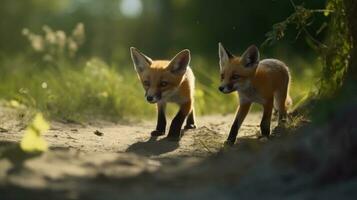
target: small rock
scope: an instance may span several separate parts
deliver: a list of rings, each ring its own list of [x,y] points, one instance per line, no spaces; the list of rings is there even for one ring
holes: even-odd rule
[[[104,134],[104,133],[97,130],[93,133],[98,136],[103,136]]]

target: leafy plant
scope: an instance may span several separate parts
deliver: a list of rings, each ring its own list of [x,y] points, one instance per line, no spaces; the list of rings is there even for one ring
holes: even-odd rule
[[[288,25],[294,25],[297,30],[297,38],[303,33],[311,47],[316,51],[321,58],[323,65],[321,76],[318,80],[319,85],[318,90],[318,95],[331,95],[341,87],[347,67],[349,54],[351,47],[351,43],[346,22],[346,15],[343,1],[337,0],[329,0],[325,9],[310,9],[306,8],[302,5],[297,5],[291,0],[290,1],[295,10],[296,11],[283,21],[273,25],[273,29],[266,34],[267,37],[263,45],[270,45],[275,43],[282,39],[285,35]],[[313,36],[307,28],[312,24],[312,19],[315,14],[324,14],[329,22],[324,22],[316,32],[318,34],[327,27],[329,31],[327,37],[324,41],[320,41]]]

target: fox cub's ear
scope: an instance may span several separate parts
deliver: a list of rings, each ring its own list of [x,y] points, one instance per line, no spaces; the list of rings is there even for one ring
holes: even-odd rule
[[[141,72],[145,70],[147,68],[152,64],[152,59],[145,55],[135,48],[133,47],[130,48],[131,53],[131,57],[134,64],[135,70],[140,73]]]
[[[229,52],[223,45],[224,44],[220,43],[218,44],[219,50],[219,55],[220,63],[220,67],[221,69],[224,65],[228,63],[230,59],[234,58],[234,55]]]
[[[191,58],[190,51],[187,49],[185,49],[177,54],[170,62],[169,66],[169,70],[173,73],[179,75],[183,75],[186,71],[186,70],[190,63]]]
[[[241,58],[241,63],[246,67],[256,67],[258,65],[260,58],[260,54],[258,49],[255,45],[251,45],[243,54]]]

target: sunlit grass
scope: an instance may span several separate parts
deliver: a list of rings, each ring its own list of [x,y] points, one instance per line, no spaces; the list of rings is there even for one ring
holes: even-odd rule
[[[318,81],[320,72],[322,65],[318,59],[313,62],[308,62],[302,59],[293,59],[292,62],[294,66],[290,69],[292,77],[290,90],[290,94],[293,102],[292,110],[296,108],[307,99],[311,95],[317,91],[319,85]]]
[[[141,100],[143,93],[137,81],[134,73],[123,72],[119,73],[114,67],[109,66],[97,59],[93,59],[85,63],[79,63],[77,67],[65,62],[58,68],[42,68],[30,63],[18,63],[16,70],[12,70],[11,67],[1,67],[4,71],[1,76],[0,81],[0,93],[2,97],[8,100],[15,100],[33,109],[37,109],[52,117],[57,118],[73,120],[80,120],[92,117],[103,117],[107,119],[119,120],[127,116],[146,116],[151,114],[153,109]]]
[[[53,119],[60,119],[80,121],[95,118],[101,118],[114,121],[133,119],[149,119],[156,115],[155,106],[147,103],[144,98],[144,92],[130,63],[124,66],[110,66],[97,58],[91,59],[89,61],[77,62],[61,60],[54,66],[48,66],[34,62],[26,57],[17,57],[15,58],[4,58],[0,64],[0,96],[9,102],[15,102],[30,109],[40,111]],[[195,108],[197,115],[234,113],[238,104],[237,94],[227,95],[222,94],[218,91],[219,79],[218,64],[210,62],[196,55],[192,65],[196,78]],[[291,69],[293,78],[291,89],[291,96],[296,103],[306,96],[315,83],[316,67],[301,60],[294,60],[295,66],[301,66],[302,71],[296,67]],[[178,108],[174,106],[170,106],[168,112],[172,115]]]
[[[0,98],[5,99],[10,107],[19,107],[28,109],[32,113],[41,112],[53,119],[76,121],[87,120],[93,118],[101,118],[114,121],[132,119],[151,118],[156,115],[155,106],[145,102],[143,89],[139,82],[130,60],[124,50],[117,55],[120,59],[120,64],[109,65],[98,58],[82,58],[77,53],[79,47],[84,43],[85,35],[84,24],[80,23],[69,34],[61,30],[54,30],[44,25],[42,33],[36,34],[27,29],[22,30],[31,45],[31,52],[24,53],[16,57],[7,57],[3,56],[0,60]],[[215,114],[235,113],[238,103],[237,93],[227,95],[220,93],[217,89],[220,83],[218,62],[215,58],[208,59],[198,55],[193,55],[191,65],[196,77],[195,106],[196,114],[200,115]],[[293,55],[288,55],[286,48],[277,48],[274,57],[281,59],[291,67],[292,81],[290,93],[296,106],[304,99],[314,87],[317,80],[315,76],[320,67],[317,62],[311,62]],[[169,106],[168,111],[171,116],[177,111],[177,106]],[[261,106],[254,105],[252,111],[260,110]]]

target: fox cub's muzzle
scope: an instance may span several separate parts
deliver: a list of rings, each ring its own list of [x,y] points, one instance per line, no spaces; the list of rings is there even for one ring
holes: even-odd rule
[[[224,85],[222,84],[218,89],[223,93],[227,94],[232,92],[235,91],[232,84],[228,84]]]
[[[156,103],[161,100],[161,94],[146,94],[145,97],[146,95],[146,100],[150,103]]]

